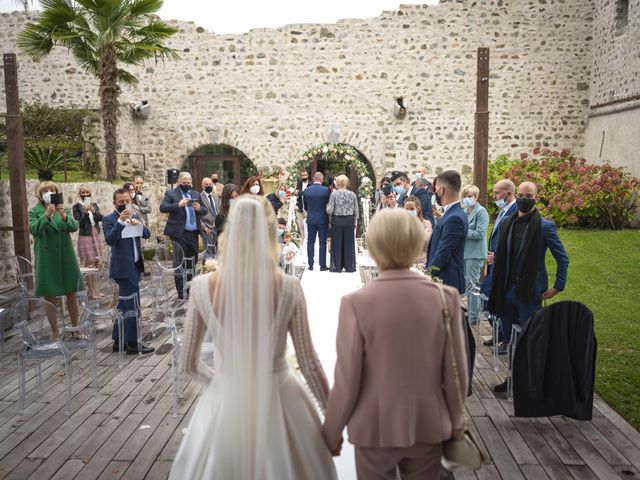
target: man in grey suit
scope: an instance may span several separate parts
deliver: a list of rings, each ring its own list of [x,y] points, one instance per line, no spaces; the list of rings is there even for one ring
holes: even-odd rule
[[[149,196],[144,192],[144,178],[141,176],[136,176],[133,181],[135,188],[135,202],[137,206],[137,209],[140,214],[145,225],[149,227],[148,215],[151,211],[149,200]]]
[[[202,190],[200,195],[207,209],[207,213],[201,216],[201,223],[200,234],[207,246],[206,253],[215,253],[217,242],[217,236],[215,230],[215,219],[220,209],[220,200],[215,191],[215,185],[210,177],[203,177],[201,184]]]

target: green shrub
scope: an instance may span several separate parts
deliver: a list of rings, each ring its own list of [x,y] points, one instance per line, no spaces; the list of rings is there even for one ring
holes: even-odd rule
[[[52,180],[55,172],[64,168],[64,156],[62,152],[50,148],[30,147],[24,151],[25,165],[29,168],[37,171],[39,180],[43,181],[48,180]]]
[[[607,163],[595,165],[587,163],[585,159],[578,159],[567,150],[559,152],[546,149],[534,148],[532,157],[523,152],[519,160],[511,159],[506,156],[501,156],[489,164],[488,187],[490,192],[495,182],[502,178],[511,179],[516,185],[528,180],[537,184],[540,192],[538,207],[542,215],[553,220],[560,226],[577,226],[610,229],[622,229],[631,226],[635,213],[640,205],[640,179],[634,177],[622,167],[614,167]],[[496,214],[497,209],[492,202],[489,213]]]

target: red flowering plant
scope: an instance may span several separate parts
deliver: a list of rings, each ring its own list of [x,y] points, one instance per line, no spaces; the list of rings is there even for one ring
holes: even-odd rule
[[[553,220],[560,226],[575,226],[610,229],[621,229],[630,227],[640,206],[640,179],[634,177],[622,167],[614,167],[608,163],[598,164],[588,164],[585,159],[578,159],[569,150],[555,151],[545,148],[536,147],[530,156],[526,153],[522,153],[519,160],[501,156],[489,164],[488,191],[492,191],[495,182],[503,178],[511,179],[517,185],[526,180],[532,181],[538,185],[539,191],[538,208],[543,216]],[[490,201],[489,212],[495,216],[498,208]]]

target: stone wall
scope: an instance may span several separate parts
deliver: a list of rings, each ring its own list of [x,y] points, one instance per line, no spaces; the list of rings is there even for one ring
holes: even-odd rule
[[[161,235],[166,221],[166,215],[160,213],[158,209],[164,193],[164,188],[160,183],[147,183],[146,193],[150,196],[152,211],[148,218],[152,234],[152,239]],[[15,281],[14,268],[10,259],[14,256],[13,232],[0,231],[0,279],[0,283]],[[105,182],[90,182],[85,184],[92,189],[92,201],[98,204],[100,211],[104,214],[111,213],[114,209],[112,199],[113,191],[120,186]],[[10,185],[9,181],[3,179],[0,183],[0,211],[7,213],[0,219],[0,226],[10,226],[12,222],[11,214]],[[60,187],[64,196],[65,206],[71,210],[74,204],[80,200],[78,194],[80,183],[60,183]],[[35,189],[39,182],[30,179],[27,183],[28,209],[34,208],[38,201],[35,195]],[[72,233],[74,245],[77,238],[77,233]],[[31,242],[33,248],[33,236]]]
[[[585,157],[591,161],[610,161],[613,165],[626,166],[636,177],[640,175],[640,0],[628,0],[628,16],[626,26],[622,20],[619,13],[622,2],[618,0],[596,0],[595,5],[593,36],[593,52],[592,75],[590,87],[590,112],[585,141]]]
[[[241,35],[215,35],[192,23],[174,22],[181,30],[170,42],[180,53],[183,61],[152,64],[134,71],[141,81],[136,87],[123,87],[119,150],[146,153],[148,175],[160,180],[166,168],[178,166],[189,152],[206,143],[226,143],[241,150],[258,166],[291,164],[307,148],[326,140],[332,125],[340,126],[340,141],[354,145],[370,160],[378,176],[388,168],[411,169],[416,163],[445,168],[472,165],[476,77],[476,51],[479,46],[491,48],[490,105],[490,158],[502,153],[515,154],[541,144],[583,152],[589,101],[589,82],[591,66],[592,6],[590,0],[468,0],[437,5],[401,5],[398,11],[384,12],[374,19],[349,19],[330,25],[290,25],[275,29],[257,29]],[[82,72],[65,49],[59,49],[38,65],[19,55],[21,97],[28,101],[40,100],[51,104],[98,107],[96,81]],[[14,38],[31,16],[21,13],[0,15],[0,47],[3,52],[17,51]],[[126,105],[142,99],[151,103],[151,117],[147,120],[134,119]],[[393,117],[394,97],[403,97],[409,108],[405,120]]]

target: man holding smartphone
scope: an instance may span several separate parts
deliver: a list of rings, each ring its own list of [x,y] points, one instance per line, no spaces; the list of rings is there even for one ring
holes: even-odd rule
[[[185,259],[190,258],[192,263],[187,265],[187,268],[194,268],[198,260],[198,235],[201,228],[201,217],[207,214],[208,210],[203,202],[199,193],[192,189],[192,178],[190,172],[181,172],[178,177],[178,183],[177,187],[166,192],[160,206],[160,212],[170,214],[163,234],[182,247]],[[176,290],[180,299],[184,299],[183,288],[183,278],[175,275]],[[192,278],[188,275],[187,282]]]

